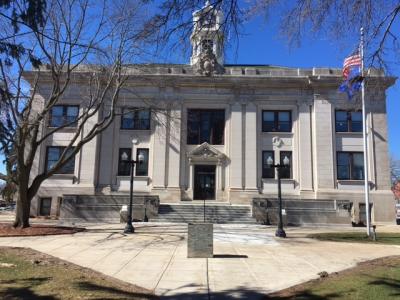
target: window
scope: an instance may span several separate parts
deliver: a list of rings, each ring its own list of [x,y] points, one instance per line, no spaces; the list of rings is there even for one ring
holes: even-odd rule
[[[205,14],[202,16],[201,17],[199,21],[200,27],[203,29],[207,28],[211,28],[215,26],[216,24],[216,16],[213,12],[213,10],[211,10],[210,13]]]
[[[292,152],[288,151],[284,151],[280,152],[280,165],[283,166],[284,166],[284,160],[286,156],[289,160],[289,164],[287,167],[281,168],[280,174],[282,179],[288,179],[292,178]]]
[[[359,152],[337,152],[337,180],[364,180],[364,170],[363,153]]]
[[[51,212],[51,203],[52,199],[50,198],[41,198],[40,200],[39,215],[42,216],[49,216]]]
[[[263,111],[262,114],[262,131],[265,132],[290,132],[292,131],[292,127],[291,112],[289,111]]]
[[[138,162],[136,165],[136,176],[148,176],[149,150],[147,149],[142,149],[138,148],[137,151],[136,161]],[[144,157],[144,161],[140,163],[138,161],[139,154],[142,154]]]
[[[336,132],[362,132],[362,112],[358,111],[353,112],[337,110],[335,113],[335,122]]]
[[[216,145],[224,145],[225,110],[205,110],[191,109],[188,110],[187,133],[187,143],[192,145],[201,144],[205,142]]]
[[[275,168],[272,166],[268,165],[268,158],[271,158],[273,162],[272,164],[275,164],[274,151],[263,151],[262,154],[263,163],[262,168],[262,178],[275,178]],[[280,170],[280,174],[282,179],[288,179],[292,178],[292,152],[288,151],[281,151],[279,155],[280,155],[280,165],[283,166],[284,164],[284,158],[286,157],[288,158],[290,163],[288,167],[282,168]]]
[[[58,161],[59,161],[60,157],[66,148],[67,147],[53,146],[49,146],[48,148],[47,146],[46,161],[46,169],[47,171],[51,170]],[[57,169],[56,174],[74,174],[75,162],[75,157],[73,157],[62,167],[58,170]],[[74,149],[73,148],[69,148],[66,154],[67,157]]]
[[[77,123],[75,121],[77,120],[79,112],[79,106],[75,105],[56,105],[51,108],[50,112],[49,125],[51,127],[59,127],[63,126],[70,127],[76,127]]]
[[[202,52],[205,53],[210,52],[208,51],[213,52],[213,40],[207,39],[206,40],[202,40]]]
[[[143,130],[149,130],[150,128],[150,110],[146,109],[133,108],[127,109],[128,108],[124,109],[121,118],[121,129]]]
[[[275,170],[273,166],[268,165],[268,158],[271,157],[273,161],[273,164],[275,164],[274,153],[274,151],[263,151],[262,154],[262,159],[263,163],[262,168],[262,178],[275,178]]]
[[[118,176],[129,176],[130,174],[130,164],[127,162],[122,160],[122,158],[121,158],[124,152],[127,156],[129,161],[131,160],[131,155],[132,149],[130,148],[121,148],[119,149],[119,153],[118,160],[119,158],[118,165]]]

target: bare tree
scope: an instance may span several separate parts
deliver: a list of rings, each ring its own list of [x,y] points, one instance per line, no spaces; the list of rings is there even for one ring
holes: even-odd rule
[[[391,179],[392,183],[392,191],[396,199],[400,200],[400,160],[396,160],[395,158],[391,157],[390,162]]]
[[[392,192],[393,192],[396,199],[399,200],[400,200],[400,180],[398,180],[394,182],[392,186]]]
[[[396,158],[391,157],[390,160],[390,164],[391,178],[392,182],[394,182],[398,180],[400,180],[400,160],[394,159]]]
[[[364,27],[367,64],[365,66],[386,67],[395,62],[389,60],[390,57],[400,57],[399,31],[395,29],[399,27],[400,7],[400,2],[396,0],[308,0],[285,1],[281,0],[253,0],[247,1],[229,0],[225,1],[219,0],[210,1],[196,0],[163,0],[159,9],[150,22],[153,28],[157,28],[156,40],[173,37],[172,40],[181,43],[188,40],[193,25],[191,12],[202,7],[207,3],[213,6],[213,10],[221,10],[225,15],[221,30],[225,31],[228,38],[236,40],[241,33],[242,25],[257,16],[264,16],[266,23],[270,20],[271,16],[280,20],[280,36],[286,40],[291,47],[300,45],[305,36],[330,38],[338,45],[347,46],[349,52],[355,50],[359,43],[360,27]],[[205,17],[209,17],[213,12],[209,12]]]
[[[13,55],[8,52],[0,52],[0,105],[1,114],[0,135],[1,151],[5,157],[7,174],[0,174],[0,178],[17,188],[17,206],[14,226],[28,227],[31,201],[44,181],[62,168],[81,150],[83,146],[108,127],[113,121],[117,113],[116,108],[120,92],[129,76],[125,64],[132,62],[139,50],[142,39],[138,29],[141,19],[139,12],[142,2],[123,1],[61,0],[47,1],[42,24],[34,26],[22,18],[13,19],[13,15],[26,7],[17,5],[1,8],[0,23],[7,24],[13,20],[18,23],[19,32],[7,28],[1,33],[0,41],[21,46],[22,51],[20,55]],[[58,104],[77,81],[83,81],[87,87],[86,96],[81,99],[79,113],[72,119],[64,119],[60,124],[47,130],[42,130],[48,123],[53,107]],[[37,174],[32,173],[33,167],[41,146],[56,133],[68,126],[75,127],[72,137],[62,152],[58,160]],[[47,85],[48,89],[40,90],[43,83]]]

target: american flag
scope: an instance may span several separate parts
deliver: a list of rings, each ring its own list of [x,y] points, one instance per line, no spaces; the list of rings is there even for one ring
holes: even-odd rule
[[[359,53],[347,57],[344,61],[343,66],[343,75],[345,79],[347,79],[349,75],[351,67],[361,67],[361,57]]]

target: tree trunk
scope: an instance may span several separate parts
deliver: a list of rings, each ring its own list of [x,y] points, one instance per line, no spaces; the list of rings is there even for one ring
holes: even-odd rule
[[[16,211],[15,220],[13,226],[23,228],[30,227],[29,220],[31,199],[29,199],[27,191],[27,188],[20,185],[18,188],[18,196],[16,206]]]

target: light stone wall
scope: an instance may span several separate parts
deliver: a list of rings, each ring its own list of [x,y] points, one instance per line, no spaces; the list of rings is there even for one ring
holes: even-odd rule
[[[314,102],[314,133],[315,131],[314,140],[315,140],[314,147],[315,154],[316,176],[316,190],[325,189],[332,189],[335,187],[334,182],[334,178],[336,177],[335,170],[335,150],[332,137],[334,126],[332,118],[334,111],[331,104],[328,100],[317,97]]]
[[[294,199],[340,199],[353,201],[356,205],[363,200],[363,182],[336,181],[336,151],[362,151],[362,133],[335,133],[335,109],[350,109],[343,95],[336,93],[336,78],[326,86],[320,87],[301,76],[283,75],[279,77],[268,75],[270,79],[255,78],[261,71],[252,73],[248,70],[230,78],[223,76],[209,79],[197,76],[181,75],[172,77],[171,81],[147,81],[137,77],[129,85],[135,93],[123,92],[120,106],[144,107],[153,105],[157,106],[157,112],[152,112],[151,130],[120,130],[120,116],[107,130],[84,146],[76,158],[74,175],[56,175],[44,182],[37,197],[53,197],[53,203],[64,194],[110,194],[127,193],[129,189],[129,177],[117,176],[118,162],[118,149],[133,147],[133,158],[137,148],[149,148],[149,176],[135,178],[134,192],[159,195],[161,202],[177,202],[193,199],[194,165],[199,164],[216,164],[216,201],[249,205],[254,196],[276,197],[277,179],[263,179],[261,175],[262,169],[262,150],[275,150],[275,157],[278,162],[280,151],[292,151],[292,179],[284,179],[282,183],[283,195]],[[370,150],[369,157],[370,163],[371,199],[375,202],[374,218],[383,221],[391,218],[387,211],[394,202],[389,190],[389,170],[385,94],[381,92],[373,95],[368,103],[368,118]],[[187,145],[186,136],[187,110],[192,108],[225,109],[225,126],[224,145],[210,145],[210,151],[220,158],[190,160],[188,154],[197,150],[198,145]],[[292,114],[293,129],[291,133],[266,133],[261,130],[263,110],[290,110]],[[46,145],[66,145],[74,132],[66,129],[52,136],[40,150],[37,161],[36,174],[44,170]],[[85,88],[77,84],[72,87],[82,92],[68,91],[63,100],[64,103],[79,104]],[[37,213],[38,208],[36,200],[32,207],[33,214]],[[91,122],[101,118],[100,114],[95,116]],[[46,99],[46,86],[41,95]],[[132,139],[137,139],[139,143],[132,145]],[[90,122],[85,129],[90,130]],[[287,69],[283,74],[291,73]]]

